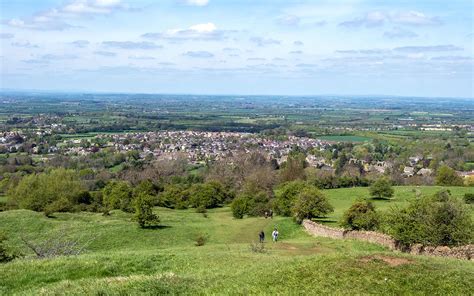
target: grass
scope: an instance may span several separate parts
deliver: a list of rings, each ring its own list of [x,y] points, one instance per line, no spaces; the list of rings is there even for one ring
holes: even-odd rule
[[[386,200],[377,200],[371,199],[377,210],[388,210],[392,207],[401,206],[405,206],[409,200],[414,199],[417,191],[423,195],[427,196],[432,195],[438,191],[444,189],[450,190],[451,194],[456,197],[462,198],[464,194],[472,191],[472,187],[452,187],[430,186],[395,186],[394,189],[394,197]],[[332,226],[337,226],[344,213],[357,199],[370,198],[369,189],[368,187],[356,187],[354,188],[347,188],[324,190],[324,191],[330,202],[334,207],[335,211],[323,219],[319,219],[319,222]],[[474,219],[474,211],[472,211],[473,217]]]
[[[327,135],[323,136],[316,136],[317,139],[325,140],[327,141],[346,142],[356,142],[356,143],[372,141],[372,138],[368,137],[352,135]]]
[[[93,213],[58,213],[55,218],[47,218],[42,214],[24,210],[0,212],[0,226],[10,237],[9,246],[30,255],[20,242],[20,234],[40,242],[65,228],[72,237],[96,238],[83,255],[40,260],[27,258],[0,265],[0,294],[43,295],[139,295],[183,294],[195,295],[212,294],[226,295],[285,294],[370,294],[467,295],[474,290],[474,266],[471,262],[442,258],[432,258],[391,252],[379,246],[363,242],[349,240],[345,241],[311,237],[288,218],[278,217],[271,219],[257,218],[233,219],[228,207],[219,209],[209,210],[207,218],[193,210],[173,210],[161,208],[154,209],[163,222],[160,229],[140,229],[129,214],[114,210],[110,216]],[[253,253],[249,247],[250,243],[258,240],[258,232],[264,229],[268,240],[273,227],[278,227],[281,237],[278,243],[266,242],[266,253]],[[346,192],[337,205],[342,207],[350,203],[351,195]],[[205,235],[207,239],[203,246],[194,246],[197,235]],[[399,265],[389,264],[380,258],[390,258],[404,262]],[[331,201],[337,201],[337,191],[328,191]],[[410,188],[397,188],[398,199],[403,195],[403,189],[410,193]],[[357,190],[363,195],[365,188]]]

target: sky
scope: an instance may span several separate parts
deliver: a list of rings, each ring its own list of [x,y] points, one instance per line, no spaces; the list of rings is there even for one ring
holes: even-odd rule
[[[12,90],[201,94],[350,95],[382,95],[474,98],[474,6],[472,0],[402,0],[398,1],[346,0],[123,0],[0,0],[0,51],[1,65],[0,88]]]

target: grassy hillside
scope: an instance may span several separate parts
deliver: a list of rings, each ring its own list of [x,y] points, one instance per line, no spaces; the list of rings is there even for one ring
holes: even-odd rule
[[[139,229],[129,214],[114,211],[110,217],[92,213],[58,214],[56,218],[46,218],[42,214],[24,210],[0,212],[0,226],[12,238],[10,245],[28,254],[20,240],[20,233],[29,239],[44,240],[65,229],[73,237],[96,238],[83,255],[40,260],[34,259],[21,259],[0,266],[0,294],[54,295],[61,294],[75,295],[174,294],[315,294],[449,294],[468,295],[474,288],[474,267],[472,263],[452,259],[417,257],[388,251],[379,246],[356,241],[342,241],[311,237],[288,218],[277,217],[273,220],[261,218],[233,219],[228,208],[210,211],[207,218],[190,210],[181,211],[158,208],[156,212],[161,216],[163,226],[157,229]],[[275,244],[270,242],[266,243],[268,252],[262,254],[250,251],[249,244],[257,239],[257,233],[264,228],[268,238],[274,226],[279,228],[282,240]],[[205,234],[209,241],[199,248],[194,243],[195,236]]]
[[[444,189],[449,189],[452,195],[461,198],[467,193],[473,191],[473,187],[452,187],[430,186],[398,186],[394,188],[394,197],[388,200],[371,200],[375,205],[377,210],[387,210],[392,207],[405,206],[409,200],[414,199],[417,191],[426,196],[432,195],[438,191]],[[327,216],[325,219],[319,219],[319,222],[333,226],[337,226],[344,212],[351,206],[353,202],[359,198],[370,198],[369,189],[368,187],[356,187],[352,188],[347,188],[324,190],[325,195],[329,198],[330,202],[334,207],[335,211]],[[474,209],[472,212],[474,219]]]

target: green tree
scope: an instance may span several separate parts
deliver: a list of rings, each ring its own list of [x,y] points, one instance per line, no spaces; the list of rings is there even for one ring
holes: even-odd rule
[[[142,229],[149,226],[154,226],[159,224],[160,220],[157,215],[153,213],[153,197],[143,192],[141,192],[134,198],[133,203],[135,210],[135,218]]]
[[[292,208],[296,199],[297,195],[304,189],[308,186],[306,183],[300,180],[295,180],[297,181],[292,181],[284,183],[275,190],[275,198],[274,207],[276,214],[284,216],[292,216]]]
[[[36,211],[43,211],[48,208],[57,211],[71,211],[75,205],[79,204],[86,189],[75,171],[61,168],[51,170],[43,173],[33,174],[23,177],[16,186],[11,186],[8,192],[8,197],[10,204],[16,205],[21,208],[30,209]]]
[[[250,216],[263,216],[266,211],[270,210],[271,206],[270,203],[270,199],[268,195],[265,191],[258,191],[254,193],[249,191],[245,191],[238,195],[234,200],[231,207],[234,217],[238,218],[242,218],[246,214]]]
[[[378,227],[379,223],[379,218],[374,206],[371,202],[364,200],[360,200],[351,205],[351,207],[345,212],[341,221],[341,225],[342,227],[354,230],[374,230]]]
[[[281,182],[285,182],[297,180],[302,180],[306,179],[305,170],[306,165],[305,156],[303,153],[296,152],[289,155],[286,162],[285,162],[280,170],[280,178]]]
[[[384,224],[384,231],[391,235],[400,242],[406,246],[416,243],[435,246],[443,245],[452,246],[472,243],[474,238],[474,226],[470,212],[469,206],[465,205],[462,200],[451,196],[448,191],[443,191],[429,197],[412,200],[408,206],[404,208],[395,208],[388,212]]]
[[[377,180],[371,185],[369,189],[370,195],[374,198],[390,198],[392,197],[394,193],[394,189],[392,188],[391,183],[387,178],[383,177]]]
[[[216,181],[211,181],[201,184],[195,184],[191,186],[190,191],[190,203],[192,207],[197,208],[201,207],[207,209],[222,206],[223,202],[227,199],[227,193],[222,184]]]
[[[107,184],[102,190],[103,201],[106,208],[109,209],[120,209],[126,212],[133,212],[132,200],[133,200],[132,188],[130,186],[127,182],[119,181],[112,181]]]
[[[334,211],[334,209],[322,192],[315,188],[307,188],[298,194],[293,209],[293,214],[297,222],[300,223],[305,219],[310,219],[323,216],[329,213]]]
[[[438,169],[436,179],[436,184],[442,186],[462,186],[463,184],[463,179],[459,176],[457,174],[454,170],[449,167],[445,165],[443,165]]]
[[[231,207],[232,213],[234,218],[241,219],[247,214],[248,214],[250,205],[249,204],[249,200],[246,196],[238,195],[233,201],[231,205]]]
[[[169,184],[165,186],[164,191],[159,194],[158,199],[158,205],[163,207],[179,209],[184,209],[188,208],[189,204],[190,194],[188,186],[184,184]]]

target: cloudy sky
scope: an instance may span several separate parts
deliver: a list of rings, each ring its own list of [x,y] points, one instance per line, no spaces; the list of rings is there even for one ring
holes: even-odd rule
[[[19,89],[167,93],[222,94],[285,94],[289,95],[346,94],[379,94],[412,96],[446,96],[473,97],[474,62],[473,5],[471,0],[400,0],[396,1],[342,0],[121,0],[0,0],[1,76],[0,87],[4,89]]]

